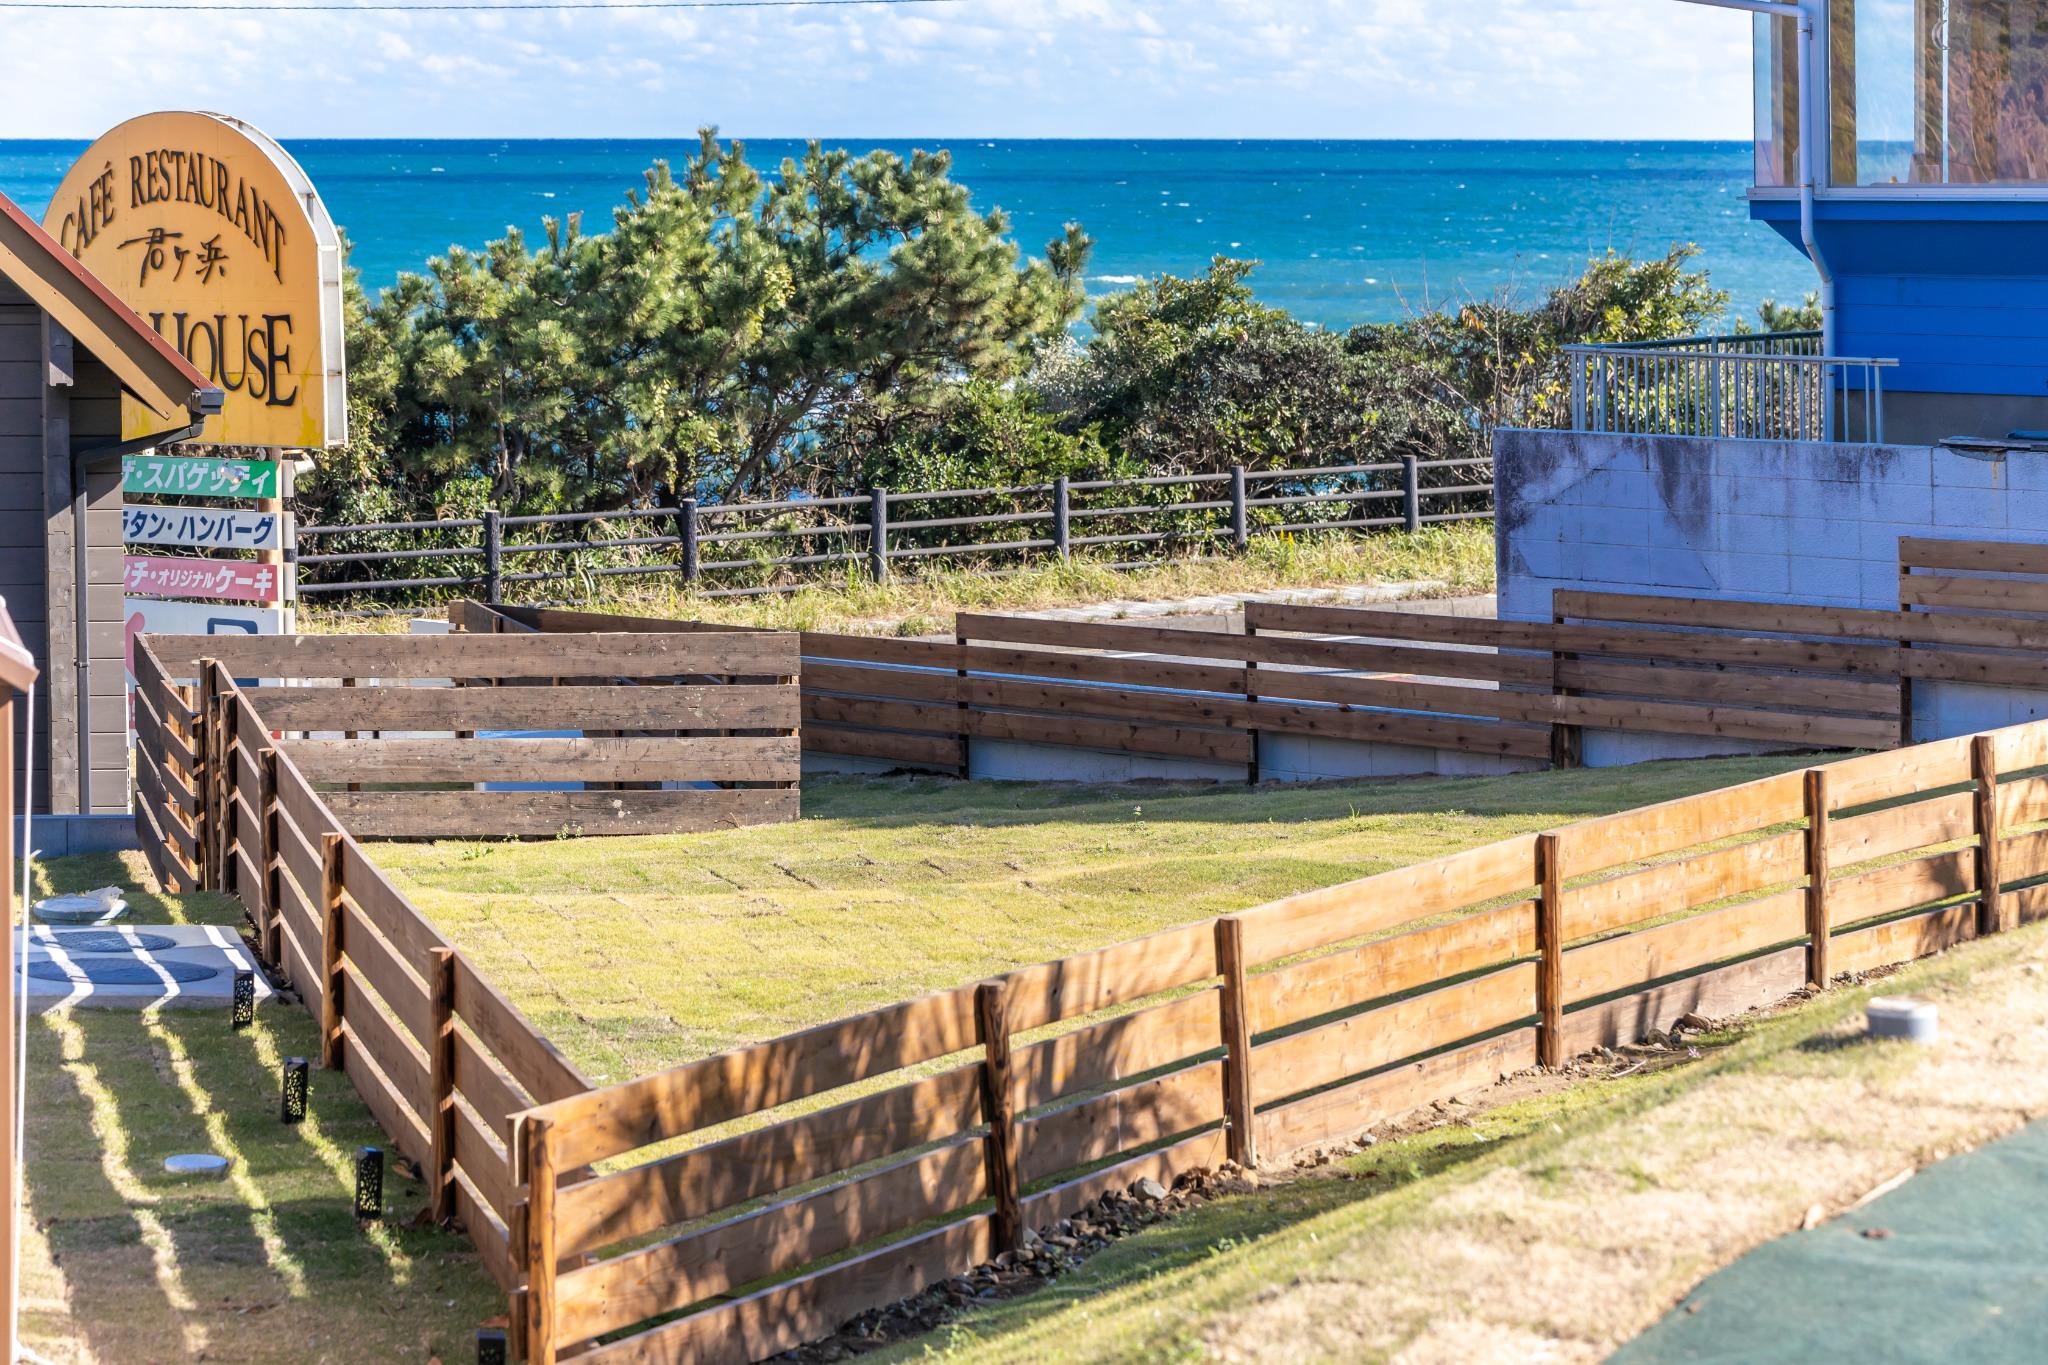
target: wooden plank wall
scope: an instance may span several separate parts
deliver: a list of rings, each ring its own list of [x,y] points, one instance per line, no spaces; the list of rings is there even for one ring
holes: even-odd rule
[[[168,676],[198,678],[202,659],[218,660],[226,683],[281,740],[279,746],[350,832],[361,837],[553,837],[563,833],[645,833],[687,831],[791,820],[797,816],[800,767],[797,639],[789,634],[610,634],[297,637],[153,637],[154,653]],[[568,732],[553,738],[481,734],[524,730]]]
[[[543,1106],[526,1116],[527,1167],[533,1174],[528,1325],[533,1360],[750,1362],[825,1334],[846,1318],[973,1265],[1112,1188],[1218,1163],[1267,1161],[1596,1046],[1633,1042],[1693,1011],[1721,1017],[2047,914],[2048,720],[1989,734],[1862,756],[1506,841],[1007,974]],[[601,1162],[607,1174],[568,1184],[549,1175]],[[741,1119],[754,1125],[735,1137],[711,1132]],[[791,1112],[836,1091],[832,1107]]]

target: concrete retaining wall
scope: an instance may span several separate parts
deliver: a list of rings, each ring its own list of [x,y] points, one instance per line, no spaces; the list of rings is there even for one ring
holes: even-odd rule
[[[1898,541],[1902,536],[2048,542],[2048,456],[1977,456],[1936,447],[1809,444],[1509,430],[1496,434],[1498,593],[1503,618],[1549,620],[1553,589],[1581,589],[1897,609]],[[1914,687],[1914,741],[1924,741],[2048,714],[2048,687],[2038,692],[1927,682]],[[1684,756],[1687,740],[1632,736],[1626,749],[1669,748],[1662,756]],[[1587,732],[1587,758],[1594,762],[1594,732]]]

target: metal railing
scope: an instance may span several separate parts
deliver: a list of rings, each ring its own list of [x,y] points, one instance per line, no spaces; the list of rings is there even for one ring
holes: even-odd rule
[[[1666,341],[1564,347],[1570,367],[1573,430],[1588,432],[1692,436],[1744,440],[1883,442],[1883,372],[1897,360],[1824,356],[1818,332],[1784,332],[1747,335],[1690,337]]]
[[[299,530],[299,596],[326,599],[345,610],[375,610],[378,597],[420,604],[458,593],[480,594],[487,600],[568,605],[591,599],[604,579],[664,578],[703,597],[783,593],[829,577],[886,581],[903,567],[958,558],[1001,572],[1084,551],[1108,552],[1113,567],[1132,567],[1167,553],[1241,553],[1255,534],[1372,531],[1491,517],[1492,461],[1484,457],[1432,460],[1409,457],[1392,462],[1081,481],[973,489],[895,490],[877,487],[854,494],[733,505],[685,498],[679,506],[551,515],[504,515],[492,509],[478,518],[304,527]],[[339,545],[334,551],[304,552],[322,543]]]

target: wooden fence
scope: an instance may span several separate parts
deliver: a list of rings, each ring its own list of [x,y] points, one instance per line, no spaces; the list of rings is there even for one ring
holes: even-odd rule
[[[157,819],[160,843],[174,843],[185,862],[158,870],[168,881],[193,874],[207,809],[231,816],[231,804],[187,805],[173,776],[194,776],[203,758],[189,740],[196,709],[179,700],[165,678],[192,678],[204,697],[234,693],[283,738],[276,742],[350,832],[365,837],[548,837],[566,832],[674,832],[783,821],[797,817],[800,764],[797,639],[791,634],[682,636],[666,633],[537,637],[439,636],[155,637],[138,672],[137,726],[152,757],[138,761],[139,820]],[[201,664],[217,661],[221,683],[208,683]],[[581,784],[581,790],[532,790],[531,784]]]
[[[538,1107],[523,1118],[533,1360],[751,1362],[827,1333],[848,1317],[972,1266],[1111,1189],[1220,1162],[1269,1160],[1594,1046],[1634,1041],[1692,1011],[1719,1017],[2048,914],[2048,721],[1837,762],[1502,842],[947,991]],[[564,1178],[599,1161],[612,1165],[595,1179]]]
[[[1256,781],[1262,740],[1301,735],[1576,766],[1588,730],[1695,736],[1803,748],[1891,748],[1910,739],[1910,689],[1916,678],[2039,688],[2048,659],[2048,627],[2028,617],[1800,606],[1662,596],[1559,591],[1548,623],[1344,607],[1247,603],[1242,634],[1173,626],[960,613],[951,639],[906,639],[802,633],[803,749],[966,773],[972,741],[1000,740],[1239,765]],[[697,622],[461,603],[450,614],[464,628],[573,633],[600,629],[699,633],[729,629]]]
[[[319,1064],[344,1073],[400,1153],[419,1164],[434,1217],[459,1222],[519,1314],[523,1312],[526,1196],[513,1174],[514,1116],[534,1105],[587,1092],[591,1085],[377,868],[329,802],[342,794],[319,790],[257,704],[266,688],[237,686],[232,669],[211,656],[229,640],[143,637],[136,641],[138,822],[143,848],[160,882],[171,889],[215,889],[235,894],[245,907],[264,966],[321,1020]],[[203,645],[205,662],[186,662]]]

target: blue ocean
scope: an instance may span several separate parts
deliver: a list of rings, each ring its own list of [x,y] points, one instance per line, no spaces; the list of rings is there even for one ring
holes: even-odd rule
[[[1790,245],[1746,216],[1751,148],[1746,143],[1274,141],[926,141],[874,144],[858,139],[830,139],[855,149],[945,147],[979,207],[1004,209],[1019,242],[1034,255],[1071,220],[1097,239],[1088,285],[1092,294],[1112,292],[1147,274],[1198,272],[1217,253],[1259,260],[1254,282],[1263,300],[1330,328],[1394,319],[1427,306],[1503,296],[1532,301],[1609,247],[1642,256],[1688,241],[1742,314],[1767,297],[1794,301],[1813,287],[1811,269]],[[598,231],[655,158],[685,159],[695,138],[668,140],[570,141],[311,140],[288,142],[354,243],[353,263],[373,293],[455,243],[478,246],[517,225],[536,235],[543,218],[579,212]],[[39,216],[83,142],[0,141],[0,190]],[[771,168],[801,143],[749,141],[755,164]]]

